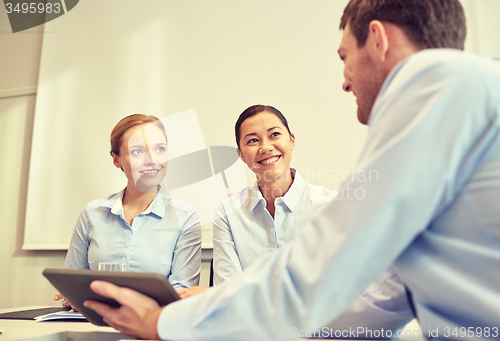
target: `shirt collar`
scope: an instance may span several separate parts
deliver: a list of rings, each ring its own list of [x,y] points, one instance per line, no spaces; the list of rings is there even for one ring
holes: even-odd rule
[[[121,191],[110,196],[109,199],[101,204],[102,207],[106,207],[110,209],[112,214],[119,215],[124,212],[123,211],[123,207],[122,200],[124,193],[125,189],[121,190]]]
[[[305,187],[305,182],[300,175],[296,170],[292,168],[291,173],[294,180],[290,188],[281,199],[284,203],[289,209],[291,211],[293,211],[301,197]]]
[[[144,213],[147,214],[152,213],[156,215],[161,218],[165,218],[164,217],[166,213],[168,202],[170,199],[167,195],[165,189],[161,188],[160,188],[156,196],[151,205],[149,205],[149,206]]]
[[[163,188],[160,188],[156,196],[153,201],[142,214],[146,215],[151,213],[161,218],[165,217],[168,202],[169,198]],[[110,209],[112,214],[119,215],[123,213],[123,203],[122,201],[125,190],[125,189],[113,195],[105,202],[100,206],[106,207]]]
[[[293,211],[296,205],[301,197],[305,187],[305,182],[300,175],[295,169],[291,168],[291,174],[294,181],[289,189],[281,199],[286,206],[292,211]],[[266,202],[260,190],[257,181],[251,188],[250,191],[250,207],[252,210],[260,203],[262,203],[261,206],[265,207]]]
[[[250,196],[250,209],[253,210],[260,202],[264,203],[260,205],[265,207],[266,204],[262,194],[260,191],[259,186],[257,180],[252,187],[251,187],[249,192]]]

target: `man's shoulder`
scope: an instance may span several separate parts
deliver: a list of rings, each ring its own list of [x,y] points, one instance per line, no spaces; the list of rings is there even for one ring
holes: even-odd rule
[[[483,56],[454,49],[434,48],[436,49],[426,49],[414,54],[400,64],[400,72],[410,77],[414,76],[418,74],[425,76],[431,79],[446,76],[461,78],[459,77],[468,77],[476,74],[478,68],[482,67],[486,64],[493,62],[493,59]]]
[[[414,65],[420,65],[425,66],[445,63],[449,65],[452,65],[456,63],[460,64],[465,62],[468,60],[476,58],[484,58],[484,57],[471,53],[460,50],[448,48],[434,48],[432,49],[425,49],[418,52],[408,57],[407,62]]]
[[[494,59],[454,49],[427,49],[416,53],[401,62],[392,69],[380,91],[385,96],[389,96],[394,93],[400,96],[402,92],[409,91],[415,95],[415,88],[422,89],[427,89],[428,86],[439,86],[460,91],[464,91],[467,95],[467,90],[474,86],[483,88],[486,84],[483,80],[489,77],[492,72],[496,73],[500,73],[500,63],[494,61]],[[451,86],[461,84],[462,86]]]

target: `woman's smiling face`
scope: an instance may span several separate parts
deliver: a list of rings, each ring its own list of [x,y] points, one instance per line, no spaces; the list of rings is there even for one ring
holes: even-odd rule
[[[259,183],[262,181],[269,182],[277,181],[290,173],[290,162],[295,143],[295,136],[289,134],[287,129],[275,114],[267,111],[265,111],[248,118],[240,126],[240,141],[239,153],[241,158],[256,175]]]
[[[122,167],[128,180],[128,186],[133,185],[142,192],[157,193],[157,186],[165,176],[168,159],[166,137],[161,129],[154,124],[142,124],[128,130],[123,136],[123,142],[120,148],[120,156],[114,155],[114,164],[118,167]]]

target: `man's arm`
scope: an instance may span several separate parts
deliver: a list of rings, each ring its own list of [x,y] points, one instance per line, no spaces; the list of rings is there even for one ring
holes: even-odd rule
[[[367,337],[363,331],[369,330],[373,331],[378,330],[392,331],[392,335],[396,335],[397,330],[401,329],[409,322],[416,317],[408,301],[407,292],[404,284],[399,278],[393,269],[389,268],[378,276],[377,279],[368,286],[361,295],[356,298],[340,316],[326,326],[335,336],[335,331],[338,331],[337,335],[341,335],[340,332],[347,330],[356,330],[356,337]]]

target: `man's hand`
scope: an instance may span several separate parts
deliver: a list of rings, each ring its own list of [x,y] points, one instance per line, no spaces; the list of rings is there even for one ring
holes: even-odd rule
[[[110,326],[115,328],[125,335],[135,337],[146,339],[155,340],[159,339],[157,331],[157,322],[162,309],[155,300],[136,291],[128,288],[123,288],[107,282],[101,281],[93,281],[90,286],[94,292],[104,297],[112,298],[122,305],[118,308],[113,308],[103,303],[89,300],[84,302],[84,306],[95,311],[104,318],[104,321]]]
[[[206,287],[198,286],[193,286],[195,287],[181,289],[177,291],[177,294],[183,299],[203,292],[210,288]]]

